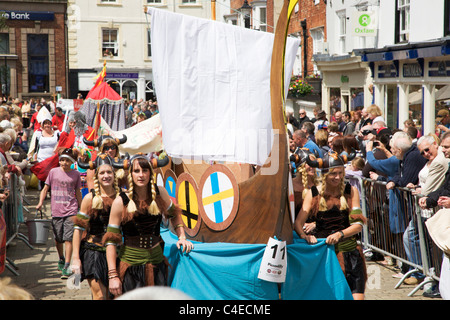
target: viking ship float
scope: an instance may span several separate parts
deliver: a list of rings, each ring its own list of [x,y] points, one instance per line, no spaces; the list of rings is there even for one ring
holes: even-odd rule
[[[271,113],[274,136],[274,141],[270,155],[263,166],[256,170],[252,164],[234,163],[190,163],[186,161],[177,164],[171,161],[169,165],[155,170],[156,180],[159,185],[166,188],[173,201],[181,207],[185,229],[188,238],[196,241],[207,242],[248,243],[252,244],[266,243],[271,236],[291,244],[293,239],[293,215],[294,205],[292,183],[289,166],[289,152],[284,112],[284,65],[287,30],[291,14],[297,1],[285,1],[277,25],[274,40],[271,64],[270,79]],[[279,169],[273,174],[264,174],[264,170],[273,165]]]

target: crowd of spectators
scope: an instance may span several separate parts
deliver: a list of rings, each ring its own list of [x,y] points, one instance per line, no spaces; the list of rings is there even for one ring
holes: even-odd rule
[[[297,148],[306,148],[319,159],[327,152],[333,151],[345,157],[356,151],[357,157],[346,166],[346,176],[350,181],[356,176],[384,183],[387,195],[389,230],[392,240],[400,244],[411,264],[421,265],[418,230],[417,222],[411,218],[407,205],[401,203],[405,199],[400,199],[399,188],[411,189],[411,193],[420,197],[423,222],[431,216],[430,212],[438,206],[442,208],[450,208],[449,190],[445,180],[449,177],[450,145],[450,119],[448,106],[443,106],[437,111],[435,131],[422,133],[411,118],[404,122],[402,128],[391,128],[387,126],[382,110],[374,104],[366,108],[362,107],[351,111],[337,111],[329,115],[319,107],[313,108],[313,117],[309,118],[305,110],[301,107],[296,118],[291,108],[286,109],[287,128],[290,139],[290,152],[294,153]],[[396,277],[402,277],[407,273],[411,275],[403,281],[409,285],[419,285],[425,278],[420,272],[410,273],[411,267],[407,264],[396,263],[391,257],[375,252],[371,252],[365,257],[369,260],[382,260],[384,264],[399,265],[400,269]],[[436,284],[422,294],[431,297],[441,297]]]

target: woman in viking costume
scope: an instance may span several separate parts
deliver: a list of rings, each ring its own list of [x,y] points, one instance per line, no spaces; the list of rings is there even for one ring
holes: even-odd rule
[[[124,143],[128,140],[125,134],[120,139],[107,135],[102,135],[97,139],[91,140],[83,139],[84,144],[88,146],[98,148],[99,153],[103,153],[108,155],[113,159],[120,158],[119,145]],[[128,182],[127,178],[126,173],[123,169],[117,169],[116,174],[118,179],[119,187],[126,187]],[[86,178],[88,190],[94,188],[93,180],[94,170],[88,170]]]
[[[79,269],[81,273],[81,281],[87,279],[91,290],[93,299],[96,300],[105,300],[109,298],[108,289],[106,250],[102,243],[102,239],[106,232],[112,203],[120,191],[118,187],[113,165],[114,160],[109,156],[105,154],[99,154],[94,162],[85,163],[78,160],[78,167],[85,169],[90,169],[95,172],[93,179],[94,187],[83,199],[81,205],[80,212],[75,216],[73,242],[72,269]]]
[[[346,162],[356,155],[340,156],[335,152],[327,153],[322,159],[313,160],[307,156],[306,161],[312,167],[322,168],[322,184],[316,192],[312,188],[305,197],[302,208],[295,222],[295,230],[300,237],[311,244],[317,243],[317,238],[325,238],[327,244],[335,245],[335,249],[337,256],[355,300],[364,300],[365,283],[367,279],[365,261],[360,247],[357,243],[356,237],[361,231],[366,220],[360,208],[359,194],[357,189],[344,181]],[[306,234],[303,228],[308,216],[316,221],[316,229],[313,235]]]
[[[314,187],[315,189],[319,184],[318,176],[314,167],[309,166],[306,162],[306,158],[311,156],[315,158],[315,156],[306,148],[297,148],[294,153],[290,157],[290,161],[294,163],[297,170],[297,175],[293,179],[295,199],[296,211],[296,216],[302,206],[303,201],[307,193],[307,191]]]
[[[116,296],[139,287],[157,285],[162,286],[167,285],[167,279],[168,263],[163,254],[163,241],[160,235],[160,226],[163,215],[169,219],[178,237],[177,247],[189,253],[193,247],[192,243],[186,240],[180,209],[171,201],[167,192],[163,187],[158,187],[155,183],[152,165],[146,155],[139,153],[128,159],[123,160],[124,169],[130,168],[129,177],[129,188],[127,193],[123,192],[113,202],[108,229],[103,241],[106,247],[107,252],[109,287],[111,293]],[[119,262],[117,265],[117,253],[116,248],[120,244],[120,249],[118,254]]]

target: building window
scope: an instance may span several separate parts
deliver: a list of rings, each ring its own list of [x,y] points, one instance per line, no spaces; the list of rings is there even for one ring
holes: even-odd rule
[[[28,34],[27,37],[28,61],[28,70],[29,92],[49,92],[49,57],[48,34]]]
[[[117,0],[100,0],[100,3],[117,3]]]
[[[337,14],[339,23],[338,28],[339,51],[340,55],[346,53],[346,23],[347,25],[346,12],[344,11],[338,11]]]
[[[408,42],[409,40],[410,22],[410,0],[397,0],[397,7],[396,18],[398,34],[397,35],[397,42]]]
[[[114,29],[103,29],[102,32],[102,51],[103,57],[108,58],[112,58],[118,56],[118,30]]]
[[[182,4],[196,4],[197,1],[195,0],[182,0]]]
[[[10,53],[9,48],[9,34],[7,33],[0,33],[0,54],[8,54]]]
[[[147,0],[147,3],[150,4],[162,4],[162,0]]]
[[[316,54],[323,53],[324,45],[324,28],[322,27],[318,27],[320,28],[315,28],[310,30],[311,36],[313,40],[313,54]]]
[[[260,7],[258,11],[259,11],[259,30],[262,31],[266,32],[267,30],[267,16],[266,11],[267,13],[266,7]]]

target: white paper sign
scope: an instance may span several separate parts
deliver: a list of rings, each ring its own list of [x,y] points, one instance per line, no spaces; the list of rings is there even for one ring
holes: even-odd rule
[[[272,282],[281,283],[285,282],[286,277],[287,261],[287,250],[286,241],[280,241],[273,238],[270,238],[267,244],[262,260],[259,272],[258,278],[263,280]]]

